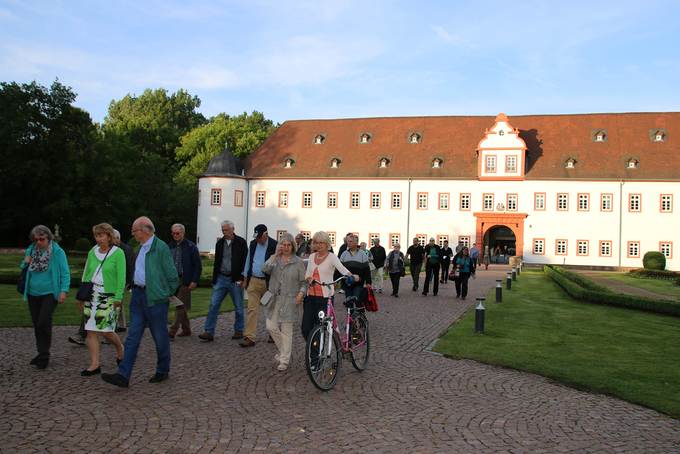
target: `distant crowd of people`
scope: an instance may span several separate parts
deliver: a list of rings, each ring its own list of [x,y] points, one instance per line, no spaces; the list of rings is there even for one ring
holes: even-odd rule
[[[317,232],[309,239],[284,232],[277,241],[269,236],[267,226],[260,224],[255,227],[251,242],[237,235],[232,221],[222,221],[221,226],[222,237],[216,242],[212,278],[212,291],[208,313],[198,338],[204,342],[214,342],[221,305],[228,294],[234,306],[233,338],[244,348],[253,347],[258,340],[256,331],[260,310],[264,313],[269,339],[278,348],[275,357],[278,371],[287,371],[291,358],[294,327],[297,322],[305,339],[316,322],[318,312],[324,310],[327,298],[334,296],[335,287],[322,285],[341,275],[354,278],[344,282],[339,290],[348,296],[363,297],[368,286],[378,293],[384,292],[384,274],[390,275],[392,297],[399,297],[399,283],[409,266],[413,282],[413,291],[419,290],[420,273],[424,264],[425,276],[422,295],[438,295],[439,285],[455,280],[456,298],[467,298],[469,278],[475,274],[480,252],[474,243],[471,249],[461,243],[453,251],[446,240],[440,248],[433,238],[423,247],[416,237],[404,255],[399,244],[394,244],[389,254],[376,238],[370,248],[352,233],[346,234],[336,256],[327,232]],[[191,293],[199,284],[203,264],[196,245],[185,237],[185,228],[181,223],[171,226],[172,239],[167,244],[156,236],[153,222],[147,217],[139,217],[132,225],[131,234],[139,245],[137,252],[121,241],[120,233],[107,223],[95,225],[92,230],[96,244],[88,253],[77,297],[82,314],[78,335],[69,337],[70,342],[88,346],[89,363],[81,372],[82,376],[100,375],[104,381],[120,387],[128,387],[144,331],[148,326],[156,347],[157,359],[156,370],[149,380],[152,384],[168,379],[171,362],[170,339],[192,336],[189,314],[191,307]],[[52,328],[52,315],[57,305],[64,302],[70,286],[70,273],[66,255],[47,226],[39,225],[30,231],[31,243],[22,262],[23,294],[30,312],[35,334],[37,355],[30,363],[43,370],[49,363]],[[115,347],[116,373],[102,373],[100,362],[100,347],[102,339]],[[130,320],[126,321],[122,310],[123,296],[126,291],[132,292],[129,306]],[[173,324],[168,323],[169,307],[175,307]],[[489,255],[487,246],[483,259],[488,268]],[[128,331],[124,344],[117,333]]]

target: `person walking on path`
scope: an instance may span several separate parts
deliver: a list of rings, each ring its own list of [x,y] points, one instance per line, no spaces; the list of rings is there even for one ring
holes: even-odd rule
[[[474,267],[476,268],[478,266],[478,262],[480,254],[480,251],[478,247],[477,248],[477,243],[473,243],[472,247],[470,249],[470,258],[472,259]]]
[[[409,261],[410,267],[410,272],[412,277],[413,285],[412,291],[417,291],[419,287],[419,277],[421,270],[423,260],[424,252],[424,248],[420,244],[417,237],[413,239],[413,244],[408,248],[406,253],[406,257]]]
[[[112,226],[106,223],[93,226],[93,233],[97,244],[89,251],[82,277],[82,282],[91,282],[93,286],[93,292],[91,301],[79,301],[80,308],[87,320],[85,325],[87,346],[90,354],[90,363],[88,367],[81,371],[81,376],[91,376],[101,373],[100,360],[100,335],[116,348],[116,361],[119,365],[123,358],[123,346],[119,337],[116,333],[116,326],[119,318],[118,314],[122,309],[122,302],[125,289],[126,275],[126,264],[124,251],[114,244],[114,230]]]
[[[124,251],[126,263],[126,275],[125,288],[127,291],[131,287],[133,279],[132,273],[134,266],[134,253],[131,247],[121,240],[120,232],[114,228],[113,243]],[[125,332],[127,328],[125,316],[125,311],[122,305],[119,314],[119,319],[116,328],[116,332]]]
[[[307,259],[311,253],[311,248],[310,241],[306,241],[302,233],[298,233],[295,238],[296,248],[295,255],[303,259]]]
[[[234,332],[231,339],[241,339],[243,335],[244,324],[243,297],[243,289],[245,285],[244,269],[248,252],[248,246],[245,239],[235,234],[233,222],[226,220],[221,223],[221,229],[224,236],[216,242],[212,281],[213,286],[209,310],[205,321],[204,332],[198,336],[202,341],[207,342],[213,341],[221,304],[227,294],[230,294],[234,307]]]
[[[435,242],[435,238],[430,238],[428,245],[425,246],[425,268],[426,276],[422,294],[423,296],[427,296],[429,289],[429,283],[433,282],[433,296],[437,296],[439,287],[439,281],[440,269],[442,258],[442,252],[440,247]]]
[[[275,255],[269,258],[262,267],[263,272],[270,276],[268,283],[268,291],[272,294],[271,299],[264,309],[266,317],[266,327],[277,348],[278,352],[275,356],[279,371],[287,370],[291,358],[293,334],[293,325],[299,318],[299,309],[306,291],[305,268],[303,260],[295,254],[295,242],[291,234],[285,232],[280,238]]]
[[[268,236],[267,227],[263,224],[258,224],[254,230],[254,239],[250,242],[245,272],[248,301],[246,319],[246,324],[243,341],[239,344],[242,348],[255,346],[257,324],[261,302],[261,298],[267,290],[268,278],[262,270],[264,264],[276,251],[277,241]]]
[[[361,299],[361,292],[364,286],[370,286],[372,283],[368,255],[362,250],[358,248],[358,237],[354,235],[347,236],[347,248],[339,258],[342,264],[353,274],[359,276],[359,279],[355,280],[352,284],[342,283],[347,297],[354,296],[358,299]]]
[[[460,253],[455,256],[453,263],[453,270],[458,270],[458,275],[455,280],[456,298],[461,298],[465,300],[468,293],[468,283],[470,276],[475,274],[476,269],[472,260],[469,254],[469,249],[464,246]]]
[[[373,242],[373,247],[369,249],[373,258],[373,264],[375,268],[372,272],[372,280],[373,286],[379,293],[383,293],[384,281],[384,268],[386,257],[386,250],[380,245],[380,241],[377,237]]]
[[[309,257],[305,273],[305,278],[308,284],[308,290],[303,302],[303,314],[301,328],[302,334],[306,341],[308,335],[318,320],[318,313],[326,310],[326,302],[328,298],[334,296],[334,286],[323,286],[312,282],[328,283],[334,280],[334,274],[336,270],[342,275],[351,277],[352,274],[333,253],[329,252],[330,246],[330,238],[326,232],[320,231],[314,234],[312,238],[312,247],[314,251]],[[358,280],[359,276],[353,275],[354,279]]]
[[[149,327],[156,347],[157,361],[155,373],[148,382],[157,383],[166,380],[169,376],[171,358],[169,337],[167,332],[169,298],[176,293],[179,282],[170,251],[166,243],[156,237],[154,224],[147,216],[136,218],[132,226],[132,233],[140,248],[134,263],[132,294],[130,305],[130,320],[128,332],[125,342],[125,354],[116,374],[102,374],[102,380],[117,386],[127,388],[130,380],[145,327]]]
[[[56,308],[57,304],[63,304],[70,287],[70,272],[65,252],[54,240],[54,236],[49,228],[43,225],[37,225],[30,231],[29,238],[31,243],[19,268],[26,269],[25,286],[23,293],[23,300],[27,301],[36,340],[37,356],[30,361],[30,365],[34,365],[39,369],[45,369],[49,363],[52,334],[52,327],[53,313]]]
[[[441,271],[441,276],[440,283],[447,283],[449,276],[449,269],[452,257],[454,255],[452,250],[449,246],[448,240],[443,241],[443,246],[441,250],[442,254]]]
[[[398,297],[400,280],[405,275],[404,256],[400,249],[400,244],[396,243],[393,249],[388,255],[386,260],[387,268],[390,278],[392,286],[392,292],[391,296]]]
[[[484,246],[483,263],[485,267],[485,270],[488,270],[489,265],[490,261],[490,249],[489,245],[486,245]]]
[[[180,284],[176,296],[183,304],[175,308],[175,320],[168,333],[172,340],[177,334],[179,337],[191,336],[191,328],[188,313],[191,309],[191,292],[198,286],[202,270],[202,264],[197,246],[192,242],[185,238],[185,227],[181,224],[174,224],[171,228],[172,239],[168,244],[178,276]],[[181,326],[181,330],[178,335],[177,332]]]

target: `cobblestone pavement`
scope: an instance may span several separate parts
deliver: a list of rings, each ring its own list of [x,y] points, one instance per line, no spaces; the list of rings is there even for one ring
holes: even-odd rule
[[[262,342],[246,350],[230,339],[231,314],[221,316],[215,343],[201,344],[195,337],[174,340],[171,379],[158,385],[146,382],[154,372],[155,354],[149,334],[144,337],[130,389],[118,389],[102,382],[99,377],[81,378],[78,372],[87,365],[87,350],[65,342],[73,327],[55,327],[51,364],[42,372],[28,365],[34,346],[31,329],[3,329],[4,341],[0,347],[0,452],[170,452],[337,452],[346,448],[352,452],[503,452],[507,453],[540,452],[680,452],[680,421],[614,398],[577,391],[537,376],[469,361],[450,360],[427,351],[427,347],[474,302],[473,296],[483,295],[503,271],[479,271],[466,303],[452,298],[453,283],[442,285],[438,298],[411,291],[408,279],[404,278],[401,298],[380,296],[381,311],[370,315],[372,343],[370,366],[363,374],[355,371],[348,360],[343,362],[337,386],[325,394],[315,389],[304,372],[302,342],[298,333],[294,346],[294,359],[288,372],[280,373],[275,369],[273,345]],[[103,347],[103,370],[114,371],[114,354],[111,346]],[[199,333],[204,319],[193,320],[193,329]]]

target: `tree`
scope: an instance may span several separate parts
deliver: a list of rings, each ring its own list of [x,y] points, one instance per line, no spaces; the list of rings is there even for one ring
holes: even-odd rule
[[[90,171],[86,170],[97,138],[95,127],[88,113],[72,105],[76,97],[71,88],[63,85],[57,80],[48,88],[33,82],[28,84],[0,83],[0,170],[0,192],[3,202],[0,211],[0,242],[14,246],[26,243],[26,235],[32,226],[39,223],[52,226],[56,223],[60,224],[65,232],[82,230],[82,217],[78,215],[78,210],[87,208],[79,203],[77,192],[82,190]]]
[[[201,103],[200,99],[181,89],[169,96],[165,89],[146,89],[141,96],[128,95],[118,101],[111,101],[103,127],[105,133],[113,133],[127,136],[132,143],[140,147],[146,153],[153,153],[166,159],[171,164],[175,165],[175,150],[180,144],[180,139],[183,135],[206,122],[205,117],[196,111]]]
[[[241,158],[250,154],[266,140],[278,127],[270,120],[266,119],[262,113],[254,111],[251,115],[244,113],[238,116],[231,117],[223,113],[212,118],[208,123],[189,132],[181,138],[181,144],[176,151],[176,159],[181,165],[176,181],[188,187],[195,187],[198,178],[206,169],[210,160],[222,151],[227,144],[236,156]]]

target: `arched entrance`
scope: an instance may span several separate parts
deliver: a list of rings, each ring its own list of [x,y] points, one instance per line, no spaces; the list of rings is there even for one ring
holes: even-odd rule
[[[474,214],[476,218],[476,241],[483,244],[479,249],[484,252],[484,246],[490,243],[490,253],[493,254],[491,247],[495,247],[495,242],[500,242],[501,248],[506,245],[509,250],[514,240],[514,256],[523,256],[524,239],[523,235],[524,229],[524,220],[528,215],[525,213],[516,213],[476,212]]]
[[[505,264],[509,263],[509,257],[516,255],[516,237],[513,231],[509,227],[502,225],[497,225],[488,229],[484,235],[482,251],[488,245],[491,257],[491,263],[498,263]]]

